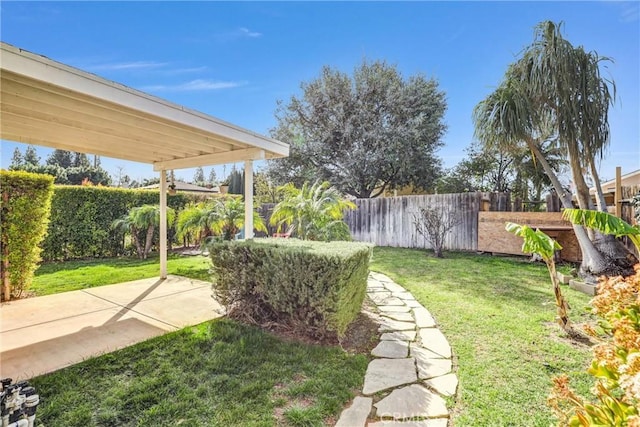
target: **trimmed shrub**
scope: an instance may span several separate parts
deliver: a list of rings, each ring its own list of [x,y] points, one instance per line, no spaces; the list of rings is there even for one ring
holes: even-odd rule
[[[292,239],[258,239],[245,241],[215,242],[208,247],[213,263],[213,294],[226,307],[230,316],[258,323],[273,322],[283,323],[310,336],[321,338],[333,332],[342,337],[348,325],[359,313],[365,296],[372,246],[364,243],[342,242],[325,243]]]
[[[51,217],[48,234],[42,245],[44,260],[56,260],[119,256],[125,253],[124,234],[111,228],[113,222],[127,214],[132,207],[159,203],[159,192],[150,190],[137,190],[90,186],[56,186],[52,200]],[[167,202],[168,206],[174,209],[182,209],[187,203],[190,197],[183,194],[168,195]]]
[[[0,188],[2,195],[0,203],[1,214],[0,231],[3,299],[8,300],[13,296],[18,297],[26,290],[31,283],[40,258],[41,249],[39,245],[44,237],[47,230],[53,189],[53,177],[20,171],[8,171],[0,170]]]

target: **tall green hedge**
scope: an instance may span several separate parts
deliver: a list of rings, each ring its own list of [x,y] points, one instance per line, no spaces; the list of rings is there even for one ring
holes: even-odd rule
[[[159,191],[123,189],[95,186],[55,186],[51,210],[51,220],[48,234],[42,245],[44,260],[73,259],[95,257],[110,257],[122,255],[125,251],[123,234],[110,229],[112,222],[123,216],[133,207],[159,203]],[[189,196],[182,194],[168,195],[167,205],[179,211],[191,200]]]
[[[40,260],[40,244],[47,230],[53,189],[53,177],[20,171],[10,171],[0,170],[0,191],[2,195],[0,202],[0,241],[1,273],[3,285],[2,298],[7,300],[14,296],[19,296],[30,285],[35,271]]]
[[[213,263],[213,289],[215,297],[227,307],[228,312],[232,317],[249,319],[260,323],[273,321],[291,326],[303,333],[320,338],[331,332],[341,336],[360,311],[365,295],[372,248],[370,244],[349,242],[328,242],[303,241],[296,239],[256,239],[244,241],[218,242],[210,245],[209,249]]]

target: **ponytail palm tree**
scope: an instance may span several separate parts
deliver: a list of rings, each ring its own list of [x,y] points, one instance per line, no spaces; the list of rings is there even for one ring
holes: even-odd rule
[[[160,222],[160,207],[157,205],[145,205],[133,208],[123,217],[114,221],[111,226],[114,230],[130,234],[136,249],[137,254],[140,259],[146,259],[152,247],[154,233]],[[171,224],[176,215],[172,208],[167,208],[167,215],[168,223]],[[144,239],[141,237],[144,233]]]
[[[343,198],[342,194],[327,182],[316,181],[312,186],[306,181],[300,190],[290,184],[284,186],[285,199],[275,206],[270,220],[271,224],[277,225],[279,230],[284,226],[290,227],[297,237],[304,240],[321,240],[325,241],[350,239],[350,233],[347,225],[343,220],[344,211],[348,209],[355,209],[356,205],[352,202]]]
[[[582,170],[593,160],[589,157],[601,152],[609,139],[607,118],[608,106],[612,99],[607,80],[601,79],[598,66],[603,59],[580,48],[575,48],[560,35],[560,25],[545,21],[537,27],[534,43],[524,51],[523,57],[509,67],[500,86],[474,108],[475,135],[487,147],[498,144],[504,147],[518,148],[523,143],[530,150],[551,181],[565,209],[573,208],[572,195],[563,188],[556,174],[543,154],[542,146],[546,142],[556,139],[561,150],[568,156],[574,183],[578,191],[578,201],[581,207],[590,207],[590,200]],[[593,242],[582,226],[574,224],[574,229],[583,257],[581,268],[582,275],[596,277],[603,274],[618,274],[624,271],[630,271],[632,264],[625,256],[627,250],[612,238],[600,238]]]

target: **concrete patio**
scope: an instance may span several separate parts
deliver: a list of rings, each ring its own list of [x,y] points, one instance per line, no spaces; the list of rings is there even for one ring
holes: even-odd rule
[[[154,278],[3,303],[1,307],[0,340],[0,377],[10,377],[16,380],[27,379],[63,368],[89,358],[125,347],[147,339],[222,316],[224,309],[212,298],[210,283],[177,276],[170,276],[165,279]]]

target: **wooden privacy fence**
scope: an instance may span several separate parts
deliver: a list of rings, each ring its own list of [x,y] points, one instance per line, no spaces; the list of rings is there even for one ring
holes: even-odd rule
[[[483,202],[483,193],[461,193],[459,194],[423,195],[370,199],[358,199],[354,201],[358,209],[345,213],[345,220],[351,230],[352,238],[356,241],[370,242],[380,246],[387,246],[413,248],[432,248],[422,235],[418,234],[414,222],[414,215],[418,215],[421,208],[432,208],[440,211],[447,216],[455,216],[459,221],[446,236],[444,244],[446,250],[477,251],[478,214]]]

